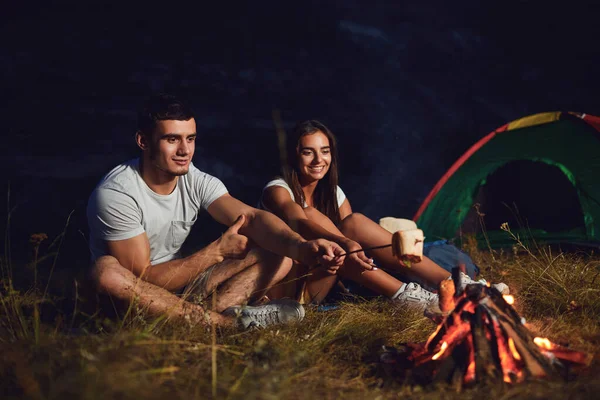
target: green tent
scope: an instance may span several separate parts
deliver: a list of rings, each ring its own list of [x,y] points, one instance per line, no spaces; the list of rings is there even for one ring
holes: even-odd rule
[[[481,139],[453,164],[433,188],[413,218],[424,232],[428,241],[454,238],[465,233],[484,234],[492,246],[501,246],[514,242],[507,233],[499,229],[502,223],[507,222],[511,230],[523,237],[548,242],[600,243],[600,118],[584,114],[568,112],[552,112],[532,115],[504,125]]]

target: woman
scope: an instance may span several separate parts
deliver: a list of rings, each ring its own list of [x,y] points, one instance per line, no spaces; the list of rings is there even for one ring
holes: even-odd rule
[[[349,201],[338,184],[338,163],[336,139],[330,130],[319,121],[309,120],[297,125],[288,141],[287,164],[284,169],[284,176],[268,183],[263,190],[261,206],[277,215],[285,221],[297,232],[307,239],[324,238],[338,243],[347,253],[356,252],[345,256],[345,261],[338,270],[326,270],[312,266],[305,266],[303,271],[296,271],[295,277],[306,277],[300,280],[303,284],[299,297],[302,302],[321,302],[336,282],[336,275],[356,282],[377,293],[406,304],[413,304],[425,308],[431,301],[437,301],[437,295],[426,290],[416,283],[405,283],[384,271],[394,271],[411,280],[415,280],[434,288],[442,281],[450,277],[450,273],[426,257],[420,263],[413,263],[409,269],[393,256],[391,247],[368,251],[372,258],[357,250],[392,243],[392,234],[365,216],[353,212]],[[461,284],[474,283],[468,276],[463,274]],[[378,270],[373,260],[383,268]]]

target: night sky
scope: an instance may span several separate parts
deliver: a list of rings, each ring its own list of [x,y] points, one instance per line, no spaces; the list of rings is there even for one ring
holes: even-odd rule
[[[322,119],[338,137],[341,156],[341,185],[355,209],[375,219],[387,215],[410,217],[449,165],[479,138],[507,122],[534,113],[548,111],[578,111],[600,116],[598,65],[598,7],[591,2],[528,2],[436,1],[403,2],[317,1],[291,2],[281,1],[190,3],[167,2],[138,6],[106,3],[101,1],[61,2],[56,5],[3,5],[0,56],[4,145],[0,147],[2,211],[10,194],[12,242],[26,242],[28,234],[40,231],[57,234],[73,209],[70,232],[85,247],[86,228],[84,210],[88,195],[104,173],[137,154],[134,140],[136,111],[148,93],[165,91],[186,96],[196,111],[199,136],[194,165],[222,179],[234,196],[255,205],[264,183],[279,172],[276,136],[272,119],[273,109],[280,110],[286,129],[303,119]],[[208,225],[214,238],[219,228]]]

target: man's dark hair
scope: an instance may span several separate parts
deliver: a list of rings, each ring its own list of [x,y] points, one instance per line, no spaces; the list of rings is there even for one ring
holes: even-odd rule
[[[138,129],[142,134],[151,136],[158,121],[167,120],[175,120],[186,121],[194,117],[192,110],[180,99],[172,95],[161,93],[150,97],[146,102],[143,108],[138,115]]]

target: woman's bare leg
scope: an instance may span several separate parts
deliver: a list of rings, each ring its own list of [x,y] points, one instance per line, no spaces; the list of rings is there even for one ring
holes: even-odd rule
[[[338,275],[351,280],[379,294],[389,297],[395,296],[402,285],[404,283],[380,269],[372,271],[368,271],[361,268],[342,266],[338,271]],[[304,288],[304,295],[308,296],[310,301],[318,303],[324,299],[336,282],[338,276],[329,274],[323,269],[317,268],[310,271],[310,273],[306,267],[305,272],[311,275],[306,278],[306,285]],[[360,243],[360,241],[350,236],[346,235],[335,226],[332,221],[317,210],[311,207],[303,209],[308,218],[324,227],[326,229],[341,236],[343,235]],[[394,261],[396,270],[401,271],[406,268],[400,266],[399,262],[393,257],[390,250],[389,255]],[[427,259],[420,263],[421,268],[427,269]],[[294,277],[290,276],[283,280],[298,278],[301,274],[295,272]],[[391,244],[391,235],[388,231],[389,238],[384,239]],[[434,284],[436,284],[450,274],[447,273]],[[435,267],[441,268],[429,260]],[[375,257],[380,263],[382,261]]]
[[[278,299],[286,297],[295,299],[304,303],[321,303],[337,281],[337,275],[332,275],[320,268],[311,270],[306,266],[295,261],[288,275],[270,289],[266,294],[269,298]]]
[[[338,274],[344,278],[349,279],[377,293],[392,298],[398,291],[403,284],[404,283],[380,269],[370,271],[357,268],[348,268],[344,266],[339,269]]]
[[[443,280],[448,278],[451,274],[427,257],[424,256],[422,261],[418,263],[413,263],[410,268],[403,266],[396,257],[393,256],[391,247],[382,249],[374,250],[368,252],[384,269],[397,272],[409,279],[415,279],[431,286],[436,287]],[[361,214],[357,213],[352,213],[341,222],[340,229],[345,236],[356,241],[364,248],[373,247],[392,243],[392,234],[373,221]]]
[[[349,279],[376,292],[376,293],[391,297],[397,293],[398,289],[402,286],[402,282],[392,276],[381,270],[368,271],[361,268],[350,268],[343,266],[337,271],[341,277]],[[307,281],[307,286],[311,292],[313,288],[320,289],[319,296],[324,297],[335,283],[335,278],[323,271],[319,274],[317,273]],[[308,218],[319,224],[329,231],[340,235],[344,235],[333,223],[332,221],[317,210],[311,207],[304,209]]]

